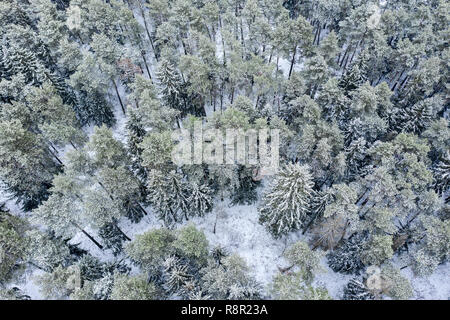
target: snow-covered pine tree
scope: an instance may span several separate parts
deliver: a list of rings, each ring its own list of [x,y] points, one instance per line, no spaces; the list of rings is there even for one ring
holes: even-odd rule
[[[319,54],[313,57],[308,59],[305,63],[304,71],[303,69],[302,73],[306,81],[307,86],[309,95],[314,99],[315,94],[320,87],[327,81],[329,76],[329,72],[327,63],[323,57]]]
[[[157,289],[153,283],[147,281],[147,277],[143,274],[141,274],[134,276],[127,275],[115,274],[114,279],[114,285],[113,285],[110,298],[113,300],[151,300],[158,299],[158,293]]]
[[[181,93],[180,94],[181,79],[171,62],[166,59],[162,59],[159,63],[158,70],[156,74],[161,86],[161,92],[167,104],[172,108],[180,110],[185,106],[180,105]]]
[[[429,157],[436,165],[436,161],[447,158],[448,160],[450,157],[450,152],[448,149],[448,142],[450,139],[450,128],[448,125],[448,120],[444,118],[440,118],[437,120],[435,120],[430,123],[427,129],[423,132],[421,136],[427,139],[431,147],[431,151]]]
[[[193,277],[192,271],[189,265],[185,259],[181,259],[174,256],[169,256],[163,263],[163,277],[165,281],[166,290],[169,295],[175,295],[182,292],[193,280],[194,276]]]
[[[443,219],[443,220],[433,216],[425,216],[421,218],[421,222],[424,226],[424,230],[422,234],[423,239],[422,243],[419,243],[417,250],[412,254],[413,262],[413,269],[416,274],[421,275],[428,275],[434,272],[434,271],[439,264],[448,260],[450,249],[449,239],[450,239],[450,219]]]
[[[347,171],[346,175],[351,179],[352,178],[360,175],[364,175],[364,168],[368,162],[368,156],[367,152],[368,148],[367,145],[367,141],[362,137],[351,141],[349,145],[345,149],[346,157],[348,165],[347,166]]]
[[[447,151],[447,152],[441,161],[440,161],[435,165],[433,169],[435,182],[435,190],[440,194],[447,194],[449,190],[450,182],[450,151]],[[447,197],[449,196],[448,194]]]
[[[360,281],[356,278],[350,280],[347,284],[344,289],[343,299],[346,300],[371,300],[375,299],[374,295],[368,290],[364,283]]]
[[[208,248],[209,244],[203,231],[197,229],[194,224],[190,223],[177,231],[176,234],[177,239],[173,242],[173,246],[175,249],[177,254],[181,257],[189,260],[191,264],[201,266],[205,264],[207,260],[208,254]]]
[[[361,253],[361,259],[364,264],[368,266],[375,265],[380,265],[384,262],[392,258],[393,254],[393,237],[389,235],[374,235],[369,238],[369,240],[363,245],[363,249]]]
[[[100,71],[93,53],[89,52],[83,52],[83,55],[74,73],[70,75],[70,79],[67,80],[68,84],[74,88],[79,93],[79,101],[81,106],[76,109],[77,115],[83,125],[91,122],[97,125],[105,124],[107,125],[111,125],[115,122],[112,106],[107,99],[107,90],[109,82]]]
[[[80,281],[79,270],[77,266],[73,265],[66,268],[62,266],[58,266],[49,273],[45,273],[40,275],[35,278],[35,282],[40,288],[42,296],[46,299],[65,299],[72,293],[80,286]]]
[[[324,118],[328,120],[336,120],[339,124],[345,120],[348,107],[347,106],[350,102],[349,96],[347,97],[343,88],[339,84],[339,79],[332,77],[322,86],[322,90],[318,91],[317,103],[322,107]]]
[[[327,255],[329,267],[334,270],[333,271],[342,273],[351,274],[359,274],[360,270],[364,268],[364,264],[361,260],[361,256],[363,248],[364,243],[367,241],[368,237],[367,233],[357,233],[353,234],[350,238],[344,241],[338,248],[331,252]]]
[[[124,166],[120,166],[116,168],[102,168],[98,174],[99,180],[104,188],[107,190],[109,195],[116,200],[118,200],[121,206],[126,211],[126,215],[132,222],[138,222],[147,213],[141,204],[145,199],[142,193],[142,186],[139,180]]]
[[[255,181],[252,172],[255,169],[251,167],[239,166],[238,170],[239,178],[239,185],[236,190],[232,194],[232,203],[237,204],[251,204],[257,201],[257,193],[256,188],[260,185],[260,181]]]
[[[291,101],[305,94],[306,88],[307,90],[306,86],[305,81],[299,72],[294,71],[291,75],[291,77],[284,83],[284,87],[283,104],[287,104]]]
[[[117,225],[119,219],[126,213],[121,204],[119,199],[115,199],[102,189],[85,189],[82,204],[82,216],[88,221],[90,225],[97,229],[107,224],[111,223],[116,225],[118,231],[128,240],[131,240],[121,230]]]
[[[17,271],[22,270],[22,265],[26,259],[27,240],[25,236],[25,232],[27,228],[25,221],[12,215],[4,208],[3,204],[0,204],[0,255],[1,259],[0,268],[0,282],[5,283],[12,279]]]
[[[310,284],[306,283],[303,278],[301,272],[293,272],[289,273],[278,273],[274,278],[270,286],[271,299],[282,300],[330,300],[331,298],[326,288],[324,287],[314,287]]]
[[[319,250],[314,251],[310,249],[307,243],[302,241],[298,241],[291,246],[285,251],[283,255],[294,269],[301,274],[302,278],[307,284],[311,284],[315,276],[315,274],[321,270],[320,263],[323,253]]]
[[[260,217],[260,222],[265,225],[275,238],[286,234],[290,231],[301,228],[309,219],[311,201],[314,196],[313,181],[308,166],[297,164],[289,164],[282,168],[263,197],[261,206],[259,207]]]
[[[7,79],[16,74],[21,74],[25,76],[25,82],[30,83],[34,85],[38,85],[45,80],[44,73],[45,68],[40,62],[36,56],[36,54],[26,48],[21,48],[16,46],[12,46],[8,48],[4,47],[2,50],[2,59],[1,61],[3,73]]]
[[[58,266],[68,266],[73,262],[70,253],[70,249],[62,239],[56,237],[49,232],[43,232],[35,229],[33,230],[29,230],[26,234],[27,245],[26,252],[27,261],[28,261],[33,265],[45,271],[50,272]]]
[[[376,267],[368,268],[365,277],[365,283],[367,288],[379,299],[383,293],[384,294],[396,300],[405,300],[410,299],[413,295],[413,289],[408,279],[402,275],[401,270],[389,263],[385,263],[380,268]]]
[[[86,135],[81,129],[78,121],[74,112],[70,106],[64,103],[55,86],[51,82],[46,81],[39,87],[34,87],[30,89],[25,98],[26,103],[30,111],[30,116],[33,120],[32,126],[33,130],[41,134],[54,153],[57,154],[55,146],[60,147],[70,143],[75,148],[82,146],[86,140]]]
[[[83,216],[79,204],[71,198],[58,193],[53,193],[49,198],[33,211],[33,216],[31,217],[31,221],[37,224],[41,224],[47,227],[54,232],[57,237],[70,238],[74,236],[79,230],[92,241],[95,245],[101,249],[104,247],[99,243],[88,233],[84,229],[87,223],[83,220]]]
[[[126,146],[131,162],[132,169],[135,174],[139,179],[141,181],[145,181],[147,177],[147,173],[146,169],[142,165],[142,148],[138,145],[143,141],[146,131],[143,125],[137,112],[135,112],[136,108],[130,105],[127,110],[127,117],[126,128],[127,142]],[[146,191],[142,190],[144,192]]]
[[[188,187],[189,196],[187,200],[188,204],[188,208],[189,216],[198,216],[202,217],[203,216],[212,209],[213,204],[212,199],[212,190],[205,184],[199,184],[192,182]]]
[[[359,87],[367,81],[367,77],[365,73],[366,72],[365,70],[361,70],[360,66],[356,63],[352,65],[352,66],[344,75],[341,79],[339,83],[340,87],[344,89],[344,90],[347,95],[351,92]]]
[[[40,137],[29,130],[17,119],[13,120],[8,120],[0,121],[0,177],[6,186],[6,190],[15,196],[17,200],[25,210],[30,210],[36,207],[49,196],[48,189],[51,185],[52,176],[60,171],[60,165]]]
[[[314,247],[322,246],[327,249],[331,248],[332,249],[342,241],[348,233],[351,234],[357,230],[360,222],[359,223],[358,207],[354,204],[357,200],[357,194],[353,189],[353,187],[343,183],[335,184],[327,190],[328,196],[326,199],[323,215],[314,229]]]
[[[172,171],[167,173],[157,170],[150,170],[147,185],[149,191],[148,200],[156,210],[161,218],[168,227],[181,220],[183,216],[181,214],[187,215],[189,204],[188,200],[189,196],[187,183],[179,173]]]
[[[98,127],[94,127],[94,132],[90,137],[89,141],[86,146],[88,150],[92,156],[92,163],[99,169],[103,167],[107,167],[114,168],[118,167],[126,161],[126,153],[124,145],[121,142],[114,138],[112,130],[105,125]]]
[[[210,265],[200,271],[203,275],[201,281],[201,286],[205,293],[216,299],[240,299],[245,300],[258,299],[261,295],[261,290],[260,286],[253,277],[248,274],[249,270],[245,262],[240,256],[234,254],[224,258],[221,265]]]
[[[396,120],[397,126],[400,130],[407,132],[412,132],[418,134],[426,128],[432,120],[433,114],[433,110],[432,106],[429,101],[424,100],[416,103],[405,110],[398,110],[395,116]]]
[[[123,250],[123,243],[127,240],[124,236],[118,229],[115,223],[108,223],[99,228],[98,234],[102,241],[104,247],[111,250],[114,256],[119,255]]]
[[[311,202],[311,217],[309,221],[305,226],[303,229],[303,234],[309,229],[314,222],[323,217],[327,204],[329,203],[332,198],[332,197],[331,193],[326,190],[324,191],[317,191]]]
[[[321,41],[319,48],[319,50],[321,54],[328,66],[335,68],[337,68],[336,58],[339,52],[339,50],[338,39],[336,34],[333,29],[326,37],[326,38]]]
[[[148,271],[157,270],[164,260],[170,255],[174,253],[174,249],[172,245],[176,238],[174,232],[168,229],[162,228],[160,229],[153,229],[137,235],[134,240],[125,246],[125,251],[133,262],[138,265],[144,270]]]

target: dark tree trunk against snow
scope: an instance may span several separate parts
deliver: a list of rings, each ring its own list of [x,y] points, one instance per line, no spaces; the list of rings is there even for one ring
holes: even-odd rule
[[[78,149],[74,144],[72,141],[69,141],[72,147],[76,150],[78,150]]]
[[[357,200],[354,204],[357,205],[362,198],[366,195],[369,190],[369,188],[366,188],[366,189]]]
[[[345,62],[343,66],[343,72],[344,74],[347,67],[348,62],[350,57],[350,55],[347,55],[346,61]]]
[[[131,240],[118,226],[116,222],[115,226],[119,232],[127,241],[131,241]]]
[[[361,40],[356,46],[353,52],[349,62],[351,64],[358,48],[361,44]],[[346,62],[346,66],[345,64],[344,69],[346,68],[347,64]]]
[[[124,115],[126,114],[125,108],[119,93],[118,90],[117,86],[114,80],[111,80],[114,86],[116,94],[118,98],[122,110]]]
[[[97,241],[88,233],[82,228],[77,224],[74,222],[71,223],[78,229],[92,241],[98,248],[103,249],[103,246]]]
[[[145,55],[145,51],[144,53],[141,49],[141,54],[146,70],[149,76],[149,79],[152,80],[152,77],[150,72],[149,67],[146,60]]]
[[[224,91],[225,81],[222,81],[221,85],[220,96],[220,108],[222,112],[223,110],[223,99]]]
[[[243,55],[245,51],[245,43],[243,29],[243,25],[242,16],[240,20],[240,25],[241,39],[241,43],[243,50]]]
[[[292,73],[295,62],[296,53],[297,49],[297,45],[296,47],[295,45],[292,58],[289,72],[288,78],[289,80]]]
[[[216,97],[216,93],[215,90],[213,90],[212,95],[212,101],[214,113],[216,110],[216,99],[217,101]]]
[[[55,153],[55,152],[52,151],[50,147],[47,148],[47,149],[49,152],[60,165],[64,165],[63,163]]]
[[[184,53],[184,55],[188,55],[187,47],[186,46],[184,40],[183,42],[183,38],[181,38],[180,41],[182,45]]]
[[[137,203],[138,206],[144,215],[148,215],[148,213],[140,203]]]
[[[407,75],[400,85],[400,89],[403,89],[405,86],[410,77],[411,76]]]
[[[393,86],[392,85],[391,91],[394,91],[402,77],[403,77],[404,73],[406,70],[406,68],[403,68],[401,72]]]
[[[150,32],[148,28],[147,19],[146,21],[145,13],[142,7],[140,6],[139,6],[141,14],[143,18],[145,29],[151,45],[153,53],[154,53],[155,60],[158,61],[158,60],[155,49],[152,37],[151,38]]]
[[[339,64],[339,67],[342,67],[343,65],[343,63],[345,59],[347,56],[350,46],[349,44],[344,52],[344,56],[343,54],[342,59]]]
[[[319,31],[321,26],[319,21],[315,22],[317,23],[313,23],[316,25],[316,30],[314,34],[313,45],[316,44],[318,36],[319,36]]]
[[[110,198],[110,199],[114,201],[114,199],[110,193],[101,181],[97,179],[96,178],[97,182],[103,190],[107,193]]]

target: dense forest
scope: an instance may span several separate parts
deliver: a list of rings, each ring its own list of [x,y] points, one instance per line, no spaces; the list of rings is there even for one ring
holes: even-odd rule
[[[449,81],[450,2],[442,0],[0,0],[0,299],[160,300],[171,299],[343,299],[347,300],[449,298],[450,240],[449,178],[450,174]],[[177,164],[170,158],[177,142],[170,133],[180,128],[191,130],[197,120],[206,128],[247,130],[274,129],[280,130],[279,171],[274,175],[262,175],[258,165],[232,164]],[[440,270],[440,286],[427,296],[419,286]]]

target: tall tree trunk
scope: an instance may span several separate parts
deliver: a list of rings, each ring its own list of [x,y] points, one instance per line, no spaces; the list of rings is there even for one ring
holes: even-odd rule
[[[313,44],[315,44],[319,33],[320,26],[320,22],[317,22],[317,25],[316,30],[314,35]]]
[[[350,55],[347,55],[347,57],[343,67],[343,74],[345,71],[350,57]]]
[[[116,93],[121,106],[121,108],[123,112],[124,116],[126,113],[125,108],[123,104],[122,100],[119,94],[117,86],[114,80],[113,79],[111,80],[114,86],[115,90]]]
[[[147,63],[144,52],[142,51],[141,50],[141,54],[145,67],[147,72],[149,76],[149,79],[152,80],[152,77]]]
[[[144,215],[148,215],[148,212],[144,209],[140,203],[137,203],[137,204],[140,209],[144,214]]]
[[[349,63],[352,63],[354,57],[357,50],[361,43],[361,41],[359,41],[354,50],[351,56]],[[346,67],[345,65],[344,69]],[[347,66],[347,63],[346,64]]]
[[[354,204],[357,205],[360,200],[366,195],[369,190],[369,188],[366,188],[366,189],[357,200]]]
[[[184,53],[184,55],[188,55],[187,48],[183,40],[183,38],[181,38],[180,41],[182,45]]]
[[[289,72],[288,78],[289,80],[292,73],[293,67],[295,63],[296,52],[297,50],[297,45],[296,47],[295,45],[294,50],[292,58]]]
[[[391,91],[395,91],[394,90],[398,84],[398,83],[401,79],[406,69],[407,68],[403,68],[395,83],[391,89]]]
[[[223,80],[221,85],[220,96],[220,107],[222,113],[223,110],[223,99],[224,91],[225,81]]]
[[[402,89],[406,84],[409,79],[409,75],[407,75],[400,85],[400,89]]]
[[[131,239],[119,228],[117,224],[115,224],[115,226],[119,232],[119,233],[123,235],[123,236],[127,241],[131,241]]]
[[[243,55],[244,55],[245,49],[244,32],[243,34],[243,25],[242,16],[240,20],[240,25],[241,39],[241,43],[243,51]]]
[[[103,249],[103,246],[98,242],[88,233],[82,228],[77,224],[74,222],[71,223],[78,229],[92,241],[98,248]]]
[[[57,155],[52,151],[50,147],[47,148],[50,154],[56,159],[59,164],[64,166],[63,162],[59,159]]]
[[[226,56],[225,43],[223,38],[223,34],[221,32],[222,51],[223,49],[223,65],[225,68],[226,64]]]
[[[72,141],[69,141],[72,147],[76,150],[78,150],[78,149]]]
[[[321,34],[322,26],[319,21],[319,30],[317,40],[317,44],[319,47],[320,43],[320,38]]]
[[[350,46],[351,45],[348,45],[345,51],[341,61],[340,60],[339,67],[342,67],[344,61],[347,56]]]
[[[146,18],[145,15],[145,13],[141,5],[139,5],[140,11],[143,18],[145,29],[151,45],[153,53],[154,53],[155,59],[157,62],[158,60],[155,49],[152,38],[149,31]]]

